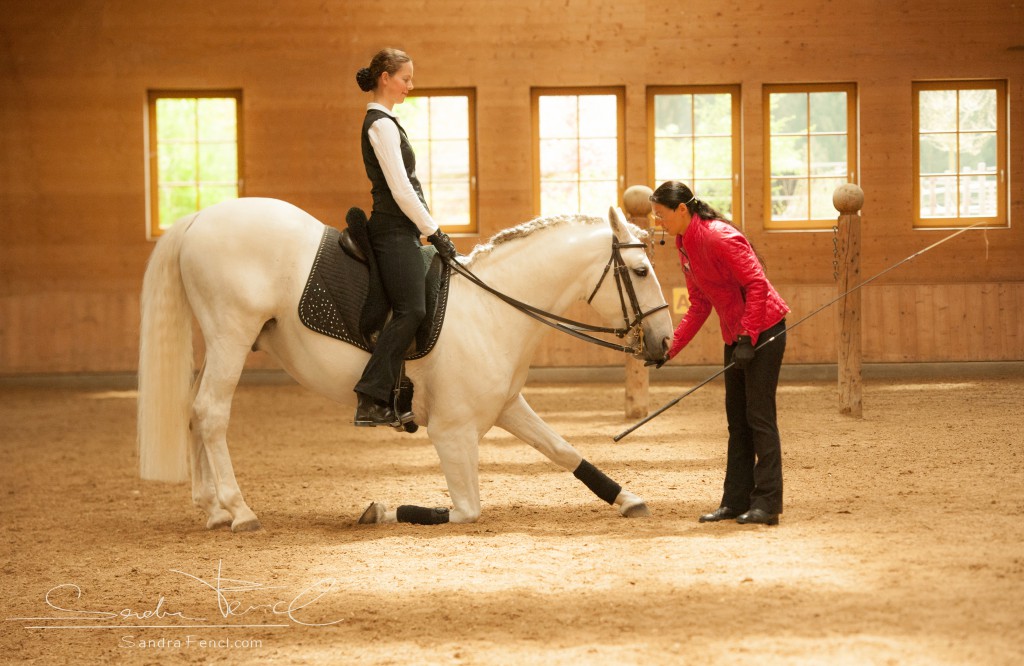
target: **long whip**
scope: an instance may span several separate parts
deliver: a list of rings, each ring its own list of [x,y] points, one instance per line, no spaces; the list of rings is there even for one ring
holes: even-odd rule
[[[788,332],[848,295],[872,282],[903,264],[908,262],[961,234],[986,222],[981,221],[957,231],[901,260],[836,297],[771,337],[759,343],[755,348],[755,352],[774,341],[784,333]],[[723,374],[735,365],[731,362],[684,393],[670,401],[654,412],[614,437],[613,441],[618,442],[639,428],[668,410],[699,389]]]

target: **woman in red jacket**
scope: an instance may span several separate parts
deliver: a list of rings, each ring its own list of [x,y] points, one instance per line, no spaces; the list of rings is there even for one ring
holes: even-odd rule
[[[688,344],[707,319],[713,306],[719,317],[724,344],[724,363],[733,365],[725,371],[726,407],[729,434],[726,475],[720,508],[699,518],[702,523],[736,518],[739,523],[777,524],[782,509],[783,487],[780,440],[776,416],[776,389],[785,346],[785,315],[790,309],[766,278],[761,261],[743,234],[717,211],[696,197],[688,186],[675,180],[661,184],[651,196],[655,216],[662,227],[675,236],[691,304],[676,329],[668,358],[673,358]],[[759,341],[778,335],[773,342],[754,352]]]

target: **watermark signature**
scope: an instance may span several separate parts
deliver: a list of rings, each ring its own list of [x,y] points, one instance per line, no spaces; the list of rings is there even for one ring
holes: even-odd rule
[[[327,597],[339,590],[336,580],[330,577],[319,579],[292,592],[288,586],[269,585],[261,582],[225,576],[222,560],[217,563],[215,575],[207,577],[176,569],[168,570],[183,577],[204,589],[203,600],[196,608],[186,609],[161,595],[155,601],[139,607],[99,608],[86,601],[81,587],[74,583],[62,583],[49,588],[43,598],[47,615],[35,617],[11,617],[6,620],[27,622],[26,629],[53,630],[93,629],[246,628],[281,628],[297,625],[312,627],[330,626],[342,622],[344,618],[324,620],[317,612]]]

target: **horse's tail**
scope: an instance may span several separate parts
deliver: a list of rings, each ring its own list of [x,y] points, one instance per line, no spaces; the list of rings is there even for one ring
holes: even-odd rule
[[[141,299],[140,351],[138,373],[137,432],[140,476],[144,479],[167,481],[184,481],[188,479],[189,405],[193,375],[192,312],[183,284],[179,260],[185,233],[195,219],[194,215],[178,221],[157,242],[145,271]]]

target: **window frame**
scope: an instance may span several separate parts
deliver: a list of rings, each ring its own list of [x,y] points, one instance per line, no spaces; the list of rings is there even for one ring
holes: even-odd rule
[[[159,164],[157,114],[157,100],[170,98],[179,99],[235,98],[236,123],[237,197],[244,197],[244,154],[243,93],[242,89],[152,89],[147,91],[147,111],[146,115],[147,153],[146,166],[148,187],[146,212],[147,222],[147,239],[154,240],[160,237],[165,230],[160,228]]]
[[[646,93],[648,152],[648,172],[652,189],[656,189],[660,184],[656,177],[655,97],[661,95],[731,94],[732,182],[732,211],[730,215],[733,224],[742,229],[743,225],[742,205],[743,199],[742,158],[742,105],[740,84],[723,84],[721,85],[692,85],[648,86]],[[694,183],[687,183],[688,186],[694,187]]]
[[[608,86],[578,87],[531,87],[532,158],[534,215],[539,216],[541,212],[540,120],[539,101],[541,96],[599,96],[614,95],[616,99],[617,127],[616,126],[617,163],[616,186],[617,200],[611,204],[621,208],[625,185],[626,162],[625,119],[625,86]],[[580,183],[577,172],[577,186]]]
[[[1008,101],[1008,82],[1004,79],[968,79],[964,80],[933,80],[912,82],[912,139],[913,161],[913,228],[917,230],[966,228],[976,224],[980,227],[997,228],[1009,226],[1008,187],[1009,152]],[[959,215],[953,218],[921,217],[920,107],[920,92],[940,90],[947,91],[975,90],[995,88],[997,97],[996,104],[996,146],[997,156],[996,193],[997,211],[995,217],[963,217]],[[959,112],[957,114],[958,157],[959,155]],[[959,193],[959,180],[961,175],[958,169],[956,174]],[[991,219],[990,223],[983,222]]]
[[[473,235],[479,233],[478,211],[477,140],[476,87],[454,87],[452,88],[415,88],[407,97],[466,97],[468,106],[467,113],[469,152],[469,217],[470,221],[468,225],[445,225],[442,220],[435,220],[446,233],[453,234],[466,234]],[[429,137],[425,139],[421,137],[410,137],[410,141],[432,141]],[[421,176],[421,184],[424,184]]]
[[[771,94],[786,93],[846,92],[847,96],[847,165],[846,182],[857,184],[859,180],[859,110],[858,87],[856,82],[833,82],[829,83],[806,83],[764,84],[762,88],[763,123],[764,182],[763,203],[764,207],[763,226],[766,231],[832,231],[838,215],[825,219],[810,218],[799,220],[773,221],[772,216],[771,142],[773,135],[771,131]],[[809,171],[806,180],[813,180]]]

